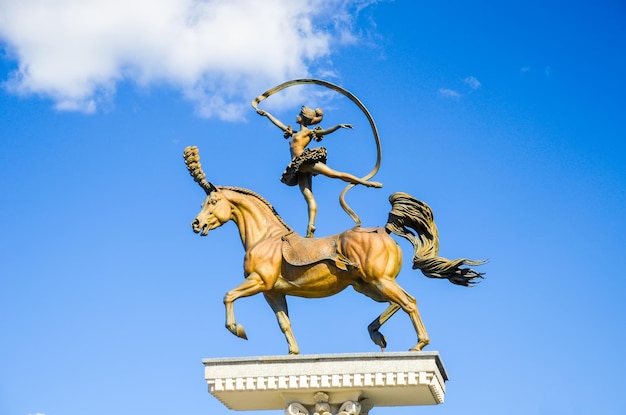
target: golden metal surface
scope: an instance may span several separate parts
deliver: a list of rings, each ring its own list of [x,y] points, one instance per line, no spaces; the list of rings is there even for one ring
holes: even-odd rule
[[[328,88],[340,93],[350,99],[365,115],[370,125],[376,146],[376,164],[370,172],[361,178],[346,173],[334,171],[321,163],[307,163],[298,170],[298,183],[307,203],[309,218],[307,230],[307,237],[312,237],[315,230],[314,224],[317,207],[311,188],[311,174],[322,174],[328,177],[339,178],[349,183],[341,193],[339,199],[340,204],[344,210],[355,222],[357,226],[361,226],[361,221],[357,214],[349,207],[345,200],[345,195],[355,184],[361,184],[371,187],[382,187],[380,183],[368,181],[379,171],[382,158],[381,142],[375,122],[370,112],[365,106],[354,94],[338,85],[323,80],[313,79],[298,79],[285,82],[263,93],[252,101],[252,107],[261,115],[266,116],[285,133],[284,138],[292,138],[290,143],[292,159],[301,156],[312,137],[317,141],[321,141],[323,136],[340,128],[353,128],[348,124],[342,124],[327,130],[317,128],[312,131],[307,129],[300,121],[309,120],[309,126],[320,122],[324,113],[319,109],[308,117],[302,113],[298,115],[297,122],[301,127],[300,131],[296,132],[266,112],[258,109],[259,103],[276,93],[291,86],[313,84]],[[313,165],[308,169],[314,171],[305,171],[307,165]],[[303,106],[303,111],[307,112],[311,110]]]
[[[238,337],[247,338],[243,325],[236,323],[233,304],[239,298],[262,293],[275,314],[279,325],[287,341],[290,354],[299,354],[299,348],[294,337],[287,311],[286,295],[313,298],[331,296],[351,286],[357,291],[379,302],[389,302],[389,307],[367,327],[372,341],[384,349],[387,342],[378,329],[400,308],[409,315],[417,336],[417,344],[410,350],[419,351],[430,342],[414,298],[395,282],[402,265],[400,248],[387,233],[393,233],[408,239],[414,246],[413,265],[428,277],[447,279],[456,285],[471,286],[483,275],[462,265],[478,265],[483,262],[465,259],[449,260],[438,256],[438,235],[431,208],[405,193],[394,193],[390,198],[392,208],[385,228],[353,228],[329,238],[313,238],[304,244],[300,240],[288,245],[291,250],[304,249],[308,251],[294,257],[306,258],[307,265],[291,265],[283,258],[283,246],[294,232],[278,215],[269,203],[259,195],[247,189],[212,185],[206,178],[201,166],[197,147],[187,147],[184,152],[185,161],[192,177],[205,191],[207,195],[200,212],[192,222],[193,231],[203,236],[231,220],[237,225],[244,249],[244,281],[225,295],[226,328]],[[329,245],[334,244],[335,255],[328,256]],[[317,251],[321,256],[315,258]]]

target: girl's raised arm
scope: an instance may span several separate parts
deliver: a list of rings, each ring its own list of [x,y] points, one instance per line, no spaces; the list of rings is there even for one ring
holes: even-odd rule
[[[291,130],[289,127],[284,125],[283,123],[268,112],[261,110],[257,109],[257,113],[262,116],[266,116],[270,121],[284,132],[287,132]]]

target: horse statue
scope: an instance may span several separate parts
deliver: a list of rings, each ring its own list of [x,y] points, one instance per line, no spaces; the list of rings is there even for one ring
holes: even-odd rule
[[[462,265],[476,266],[486,262],[466,259],[448,260],[438,256],[438,232],[429,206],[405,193],[395,193],[390,196],[392,208],[385,228],[362,228],[358,226],[333,236],[317,238],[302,238],[291,229],[264,198],[247,189],[224,186],[215,186],[207,180],[202,168],[197,147],[191,146],[184,149],[184,160],[191,175],[207,194],[200,212],[191,223],[193,231],[202,236],[232,220],[237,225],[244,249],[244,281],[225,295],[226,328],[237,337],[247,339],[244,327],[235,320],[234,303],[237,299],[262,293],[275,315],[288,344],[289,354],[299,354],[299,348],[291,328],[286,301],[287,295],[309,298],[320,298],[335,295],[349,286],[377,302],[389,302],[387,309],[367,327],[373,342],[384,350],[388,343],[378,329],[400,308],[409,315],[417,335],[417,343],[410,351],[421,351],[430,341],[418,310],[416,300],[396,282],[402,263],[402,253],[400,247],[388,234],[393,233],[409,240],[414,247],[413,268],[418,269],[427,277],[449,280],[453,285],[472,286],[484,275]]]

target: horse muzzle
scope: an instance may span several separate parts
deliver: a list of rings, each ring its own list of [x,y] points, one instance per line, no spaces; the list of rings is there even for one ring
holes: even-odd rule
[[[209,227],[207,223],[206,222],[202,223],[200,221],[197,217],[196,219],[195,218],[191,223],[191,225],[193,232],[197,234],[200,233],[201,236],[205,236],[207,235],[209,231]]]

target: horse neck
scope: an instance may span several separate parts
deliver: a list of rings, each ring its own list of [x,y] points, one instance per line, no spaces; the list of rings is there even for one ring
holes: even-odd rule
[[[243,189],[232,189],[222,189],[231,203],[233,210],[232,220],[237,224],[243,245],[246,250],[255,245],[260,241],[270,237],[283,235],[291,231],[283,221],[278,216],[269,205],[256,195]]]

